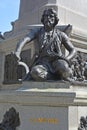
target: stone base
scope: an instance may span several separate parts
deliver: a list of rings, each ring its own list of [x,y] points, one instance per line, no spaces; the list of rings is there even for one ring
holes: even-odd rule
[[[19,113],[21,123],[19,128],[17,129],[20,130],[42,130],[40,129],[47,130],[77,130],[79,126],[80,121],[80,117],[82,116],[86,117],[87,115],[87,98],[86,85],[82,86],[70,84],[67,82],[24,82],[22,86],[19,88],[15,90],[1,90],[0,93],[0,120],[2,120],[4,114],[9,108],[14,107]]]

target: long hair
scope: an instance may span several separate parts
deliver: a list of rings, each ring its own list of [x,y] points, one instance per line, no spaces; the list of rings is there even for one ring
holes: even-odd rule
[[[55,10],[53,9],[48,9],[44,10],[41,20],[42,24],[44,24],[44,17],[46,14],[46,12],[49,12],[54,15],[55,18],[54,27],[58,24],[59,19]]]

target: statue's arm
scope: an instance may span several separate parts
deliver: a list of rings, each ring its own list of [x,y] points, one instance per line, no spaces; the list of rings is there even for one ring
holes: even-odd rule
[[[64,44],[65,47],[69,52],[68,56],[65,58],[68,60],[72,59],[76,54],[76,50],[74,46],[72,44],[68,37],[64,32],[62,35],[63,46]]]
[[[15,52],[14,52],[16,56],[18,59],[19,61],[20,59],[20,55],[22,50],[25,45],[35,39],[37,30],[33,30],[29,32],[29,34],[24,37],[21,42],[18,43],[16,47]]]

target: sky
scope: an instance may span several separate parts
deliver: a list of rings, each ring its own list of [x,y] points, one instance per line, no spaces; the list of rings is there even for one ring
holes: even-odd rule
[[[2,34],[7,31],[9,31],[13,28],[12,27],[10,23],[16,20],[17,18],[18,20],[19,10],[20,0],[0,0],[0,31]]]

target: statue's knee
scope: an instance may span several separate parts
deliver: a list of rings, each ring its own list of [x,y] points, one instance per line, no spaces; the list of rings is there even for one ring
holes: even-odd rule
[[[38,66],[33,67],[31,71],[31,75],[34,80],[38,80],[39,81],[48,79],[47,78],[47,72],[45,68],[41,65],[36,65]]]
[[[59,59],[61,60],[55,60],[57,61],[53,62],[53,66],[56,72],[57,71],[65,71],[69,66],[67,62],[63,60]]]
[[[62,77],[65,79],[69,77],[73,78],[72,77],[72,69],[71,68],[67,68],[66,71],[65,70],[62,74]]]
[[[55,73],[59,75],[64,78],[69,77],[71,76],[72,72],[70,68],[69,69],[69,65],[66,61],[62,60],[58,60],[53,63],[53,64],[55,71]]]

